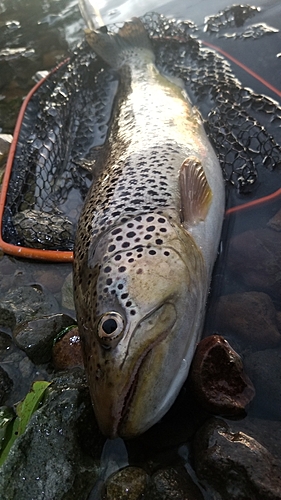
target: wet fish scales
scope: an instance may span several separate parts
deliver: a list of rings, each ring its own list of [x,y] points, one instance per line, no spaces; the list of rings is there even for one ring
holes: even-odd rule
[[[79,222],[75,245],[74,268],[75,301],[91,395],[96,415],[102,431],[111,437],[118,435],[128,437],[141,433],[160,419],[173,403],[186,377],[196,344],[201,332],[207,292],[219,241],[224,209],[224,186],[221,170],[213,150],[205,134],[199,114],[191,106],[180,82],[172,81],[157,71],[149,40],[141,22],[135,18],[114,34],[88,32],[88,42],[105,60],[119,71],[120,81],[111,130],[102,160],[103,166],[102,173],[89,192]]]

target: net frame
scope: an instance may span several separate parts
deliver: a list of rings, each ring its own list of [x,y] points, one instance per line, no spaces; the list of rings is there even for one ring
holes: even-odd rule
[[[67,58],[59,64],[44,77],[31,89],[25,98],[19,112],[14,131],[13,138],[9,152],[1,189],[0,198],[0,247],[3,251],[3,252],[13,256],[22,257],[30,259],[42,260],[60,262],[73,262],[73,251],[67,251],[43,249],[39,249],[15,245],[7,242],[2,238],[3,230],[3,217],[8,189],[13,166],[14,158],[25,112],[30,100],[45,81],[60,68],[68,62],[71,58]]]

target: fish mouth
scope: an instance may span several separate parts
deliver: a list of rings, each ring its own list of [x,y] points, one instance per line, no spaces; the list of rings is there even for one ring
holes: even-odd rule
[[[118,413],[119,417],[116,422],[115,428],[114,437],[120,436],[118,437],[128,438],[133,437],[143,432],[150,426],[144,426],[147,428],[141,428],[138,430],[130,430],[131,422],[129,422],[130,416],[130,411],[134,403],[136,394],[141,388],[140,383],[141,375],[144,370],[147,363],[152,354],[153,349],[163,341],[170,334],[172,327],[166,329],[149,345],[135,365],[133,372],[130,378],[130,382],[129,387],[126,388],[125,393],[122,399],[122,407]]]

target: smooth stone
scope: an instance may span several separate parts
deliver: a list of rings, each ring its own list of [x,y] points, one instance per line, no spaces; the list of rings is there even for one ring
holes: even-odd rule
[[[5,498],[16,500],[34,499],[39,500],[69,500],[73,499],[86,500],[99,474],[99,458],[104,440],[99,431],[95,420],[85,379],[82,370],[77,370],[61,375],[54,380],[48,390],[45,402],[32,416],[23,435],[17,438],[5,462],[0,470],[0,491],[5,493]],[[83,447],[86,442],[91,449],[91,455],[84,451]]]
[[[239,338],[245,344],[256,350],[277,346],[281,340],[281,336],[278,329],[279,321],[274,305],[269,295],[262,292],[253,291],[249,292],[231,294],[220,297],[214,307],[213,313],[216,317],[216,331],[225,336],[230,333]]]
[[[53,347],[52,352],[52,359],[54,366],[55,370],[63,370],[72,368],[78,366],[84,367],[83,358],[81,344],[79,333],[77,327],[74,327],[66,333],[57,341]]]
[[[243,283],[251,290],[265,291],[271,295],[280,297],[281,289],[281,234],[269,228],[259,228],[261,229],[250,230],[243,232],[231,239],[229,247],[229,269],[234,272],[235,279],[239,279]]]
[[[251,436],[240,430],[231,427],[231,422],[227,423],[220,419],[210,419],[196,434],[194,442],[194,462],[195,470],[199,478],[213,490],[219,493],[223,499],[247,500],[251,499],[260,500],[281,500],[281,461],[271,454],[269,450]]]
[[[105,484],[103,494],[102,496],[103,500],[138,500],[144,497],[144,493],[148,482],[149,477],[144,470],[138,467],[129,466],[111,475],[107,480]]]
[[[62,306],[66,308],[71,310],[75,310],[74,300],[73,295],[73,274],[72,272],[67,275],[63,284],[61,292],[62,296]]]
[[[57,269],[56,269],[55,265],[52,265],[47,268],[40,268],[34,271],[34,277],[38,283],[47,288],[51,293],[55,294],[61,291],[62,286],[64,281],[64,277],[62,273]]]
[[[16,325],[22,322],[31,320],[37,317],[41,317],[45,315],[54,314],[59,312],[59,306],[57,301],[54,296],[39,284],[33,284],[31,285],[27,285],[19,286],[8,291],[5,296],[0,302],[0,325],[6,328],[14,329]]]
[[[10,134],[0,134],[0,158],[1,156],[2,155],[6,155],[9,151],[13,138],[14,137]]]
[[[237,416],[244,415],[246,407],[251,401],[255,394],[255,389],[251,381],[244,371],[242,360],[239,355],[235,352],[224,338],[218,335],[213,335],[204,339],[198,344],[192,363],[190,371],[190,380],[195,397],[205,410],[220,415]]]
[[[25,352],[32,361],[36,364],[46,363],[51,360],[53,343],[55,338],[59,333],[60,331],[69,326],[73,325],[73,319],[67,315],[59,313],[50,316],[46,316],[42,318],[38,318],[18,324],[15,328],[13,333],[13,337],[16,345]]]
[[[6,371],[0,366],[0,406],[5,404],[6,401],[10,393],[13,386],[13,382]]]
[[[268,221],[267,226],[272,229],[276,231],[281,231],[281,209]]]
[[[252,404],[251,410],[254,415],[256,414],[261,417],[266,417],[272,419],[281,420],[281,349],[266,349],[268,350],[258,351],[245,356],[244,364],[255,386],[256,392],[256,396]]]
[[[144,497],[144,500],[203,500],[203,496],[199,488],[194,482],[183,466],[177,466],[173,467],[169,467],[161,469],[154,474],[151,479],[151,483],[148,488]]]

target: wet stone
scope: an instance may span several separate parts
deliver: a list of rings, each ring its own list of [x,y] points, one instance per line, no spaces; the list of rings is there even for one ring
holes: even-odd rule
[[[86,500],[99,474],[98,458],[101,452],[103,440],[96,425],[88,391],[82,370],[76,370],[70,373],[61,375],[54,380],[47,392],[47,398],[43,405],[35,412],[27,426],[25,433],[16,440],[5,462],[0,470],[0,491],[5,493],[5,499],[22,500],[33,499],[40,500],[72,500],[76,498],[80,500]],[[81,433],[87,431],[87,439],[91,442],[92,456],[85,454],[81,446]]]
[[[2,361],[10,348],[12,344],[12,338],[7,333],[0,331],[0,361]]]
[[[217,335],[213,335],[204,339],[198,344],[190,370],[190,378],[193,391],[196,398],[203,408],[212,413],[231,416],[241,416],[245,414],[245,409],[255,395],[255,391],[251,381],[244,371],[242,361],[240,357],[223,337]]]
[[[10,148],[13,138],[14,137],[10,134],[0,134],[0,159],[2,154],[3,155],[7,154]]]
[[[104,487],[103,500],[140,500],[143,496],[148,480],[148,476],[144,470],[138,467],[129,466],[115,473],[108,478]]]
[[[278,346],[281,340],[281,336],[278,329],[279,319],[273,303],[269,295],[262,292],[256,292],[252,291],[239,294],[232,294],[223,296],[219,298],[215,306],[214,314],[216,315],[216,332],[223,334],[232,334],[240,340],[247,346],[253,347],[255,350]]]
[[[281,461],[275,458],[268,449],[251,436],[241,430],[233,429],[231,422],[227,423],[220,419],[211,419],[197,433],[194,443],[194,460],[195,470],[199,478],[220,494],[222,499],[253,500],[279,500],[281,496]]]
[[[52,352],[52,359],[54,366],[56,370],[63,370],[72,368],[78,366],[84,367],[83,360],[82,351],[79,333],[77,327],[73,327],[72,329],[68,331],[57,341],[53,347]]]
[[[39,284],[34,284],[32,285],[19,286],[15,289],[9,290],[5,296],[0,302],[0,326],[13,330],[15,326],[21,322],[30,320],[44,315],[57,313],[59,310],[59,306],[57,301],[51,293],[50,293]]]
[[[7,399],[8,396],[13,386],[13,382],[10,378],[6,371],[0,366],[0,405],[3,405]]]
[[[256,392],[256,396],[252,404],[251,409],[252,413],[262,417],[273,419],[281,420],[281,349],[266,349],[268,350],[254,352],[245,357],[245,367],[255,386]]]
[[[235,279],[239,278],[249,289],[265,291],[271,295],[280,297],[281,289],[281,233],[267,228],[258,229],[246,231],[232,238],[229,247],[229,267],[235,274]]]
[[[49,376],[43,367],[35,367],[34,365],[24,352],[14,345],[12,345],[6,353],[5,357],[1,357],[2,366],[7,373],[9,377],[13,382],[13,384],[9,392],[8,398],[5,402],[8,406],[16,403],[25,397],[25,396],[30,389],[31,385],[34,380],[48,380]]]
[[[53,342],[55,338],[63,328],[65,328],[73,324],[73,319],[67,315],[59,313],[41,318],[39,318],[18,324],[15,328],[13,334],[14,340],[17,346],[24,351],[35,364],[47,363],[51,359]]]
[[[71,272],[65,279],[64,283],[63,284],[61,294],[62,292],[62,306],[66,308],[71,310],[75,310],[73,294],[73,275]]]
[[[268,221],[267,226],[272,229],[276,231],[281,231],[281,209]]]
[[[51,293],[55,294],[59,292],[60,292],[63,282],[63,276],[58,271],[55,266],[51,267],[51,269],[50,266],[46,269],[46,268],[35,270],[34,275],[35,279],[43,286],[47,288]]]
[[[144,495],[145,500],[203,500],[203,496],[197,485],[193,481],[183,466],[179,466],[175,467],[169,467],[159,470],[152,476],[151,483],[146,492],[145,497]]]

